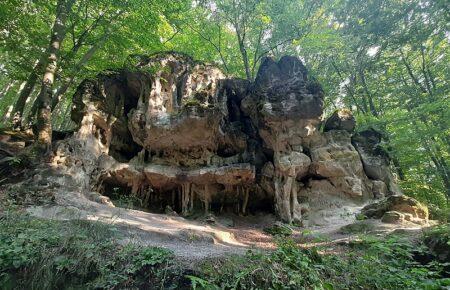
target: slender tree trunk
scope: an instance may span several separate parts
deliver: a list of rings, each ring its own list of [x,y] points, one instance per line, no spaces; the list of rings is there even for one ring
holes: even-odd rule
[[[77,74],[83,67],[94,55],[99,48],[104,44],[108,37],[112,33],[110,27],[108,27],[101,37],[96,41],[82,57],[71,71],[70,76],[64,79],[61,85],[56,92],[52,99],[52,104],[51,109],[53,111],[62,98],[69,88],[72,85]],[[77,41],[75,46],[72,49],[71,54],[75,55],[81,47],[87,37],[98,25],[100,20],[104,18],[101,16],[96,19],[93,25],[88,29],[84,31]],[[110,20],[111,24],[117,20],[122,14],[123,16],[124,10],[117,12]],[[31,112],[33,117],[36,113],[36,108]],[[35,105],[32,106],[35,107]]]
[[[353,102],[353,104],[357,107],[357,111],[358,110],[364,114],[366,113],[365,109],[358,103],[356,99],[354,90],[352,86],[351,86],[353,82],[351,82],[350,85],[344,84],[345,90],[346,88],[346,93],[349,95]],[[338,67],[334,61],[335,60],[331,60],[331,63],[336,72],[343,82],[344,80],[345,82],[345,78],[342,74]]]
[[[46,62],[46,57],[47,51],[38,61],[30,73],[23,87],[13,108],[12,112],[13,122],[13,126],[17,128],[21,126],[23,115],[24,110],[26,103],[34,89],[36,84],[38,81],[39,77],[43,72],[44,67]]]
[[[372,95],[369,89],[366,81],[364,72],[362,68],[359,68],[359,73],[362,85],[365,93],[366,93],[368,100],[369,107],[371,114],[375,117],[377,117],[379,115],[377,110],[374,104]]]
[[[396,157],[398,156],[392,155],[391,158],[393,162],[395,168],[398,174],[399,179],[403,181],[404,179],[405,181],[405,175],[401,166],[398,158]]]
[[[48,59],[44,75],[42,81],[41,90],[38,97],[39,99],[39,104],[36,127],[37,131],[37,141],[40,146],[47,150],[51,149],[52,133],[52,117],[51,113],[52,91],[52,87],[54,82],[58,61],[58,57],[61,45],[65,37],[66,31],[66,23],[68,15],[75,1],[76,0],[58,0],[56,18],[52,30],[50,43],[48,51]]]
[[[252,82],[253,80],[250,69],[247,51],[245,47],[244,39],[243,38],[239,31],[236,28],[236,32],[238,40],[239,47],[242,57],[243,62],[245,69],[246,77],[249,82]]]
[[[436,168],[437,174],[441,179],[445,188],[447,201],[450,201],[450,171],[448,166],[445,160],[440,153],[440,149],[436,142],[434,147],[428,140],[423,139],[425,138],[419,137],[421,143],[427,154]],[[413,120],[413,124],[418,132],[420,132],[419,125],[418,127],[417,121]],[[427,126],[426,120],[420,120]],[[411,112],[411,107],[407,107],[408,111]],[[430,139],[435,142],[437,141],[432,138]],[[422,132],[418,135],[422,136]]]
[[[77,64],[76,64],[72,73],[69,77],[63,80],[63,82],[56,92],[52,99],[52,104],[51,106],[52,112],[56,106],[64,95],[68,89],[73,83],[76,75],[78,71],[80,71],[87,62],[92,58],[95,53],[101,46],[106,38],[107,34],[105,34],[105,36],[99,41],[90,48],[83,56]]]
[[[12,88],[16,85],[17,81],[13,81],[9,83],[8,82],[8,86],[7,84],[4,89],[0,92],[0,99],[1,99],[8,94],[8,93],[11,89]]]
[[[441,178],[445,188],[447,201],[449,201],[450,199],[450,177],[448,174],[448,168],[446,163],[443,159],[436,155],[426,142],[423,142],[425,146],[424,146],[429,156],[436,168],[438,174]]]

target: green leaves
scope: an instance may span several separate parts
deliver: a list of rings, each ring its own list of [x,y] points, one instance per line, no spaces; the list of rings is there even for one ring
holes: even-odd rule
[[[444,207],[448,206],[450,149],[449,144],[450,124],[450,71],[448,67],[450,60],[448,36],[448,11],[445,1],[396,0],[392,1],[366,0],[317,1],[313,0],[240,0],[190,1],[137,0],[117,1],[97,0],[89,1],[77,1],[69,18],[68,33],[62,47],[62,57],[55,85],[56,89],[67,87],[55,112],[53,122],[58,130],[70,126],[71,97],[76,87],[84,78],[91,77],[104,70],[122,68],[128,55],[149,54],[163,50],[173,50],[187,53],[196,59],[217,64],[230,76],[247,78],[246,67],[252,80],[255,76],[260,60],[265,56],[279,57],[285,54],[297,55],[304,59],[311,75],[320,82],[325,92],[325,108],[327,113],[343,106],[352,109],[358,120],[358,128],[374,127],[387,133],[390,150],[397,161],[395,166],[404,172],[404,180],[399,181],[406,193],[429,203]],[[56,1],[32,0],[8,0],[0,2],[0,115],[7,115],[36,62],[41,58],[48,43],[50,31],[55,14]],[[34,90],[24,110],[28,112],[38,92]]]
[[[14,277],[16,288],[39,289],[62,288],[104,289],[121,288],[125,285],[139,287],[147,283],[164,286],[166,282],[175,288],[178,280],[178,269],[172,263],[172,253],[166,249],[147,247],[142,247],[132,244],[121,246],[116,239],[117,233],[108,225],[79,221],[67,222],[45,221],[14,214],[0,220],[0,274],[0,284],[5,285]],[[170,273],[166,273],[168,268],[171,268]]]

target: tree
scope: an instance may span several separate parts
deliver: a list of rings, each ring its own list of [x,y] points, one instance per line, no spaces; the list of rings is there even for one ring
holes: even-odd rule
[[[122,1],[96,0],[86,1],[82,0],[74,3],[73,8],[67,19],[66,40],[64,45],[60,50],[60,60],[55,74],[54,85],[57,91],[53,94],[52,109],[61,110],[57,106],[67,93],[73,91],[79,81],[94,74],[103,69],[120,66],[128,54],[138,52],[149,52],[165,49],[160,41],[162,33],[157,26],[170,22],[174,15],[180,15],[189,8],[189,1],[178,1],[167,5],[166,1],[152,1],[132,0]],[[5,38],[0,33],[0,40],[4,45],[0,50],[0,56],[6,58],[5,65],[6,79],[13,81],[19,79],[24,83],[19,91],[17,85],[9,92],[9,96],[1,101],[1,109],[5,110],[7,116],[13,116],[17,126],[27,126],[34,122],[40,100],[36,96],[39,92],[36,85],[44,73],[44,65],[47,59],[48,36],[51,32],[52,22],[43,23],[42,20],[54,20],[56,8],[56,1],[48,1],[38,0],[31,2],[24,0],[8,0],[6,4],[2,4],[9,13],[5,15],[0,13],[0,17],[4,17],[8,24],[4,26]],[[61,124],[61,119],[58,111],[52,123]],[[29,27],[38,27],[37,31],[30,31]],[[67,106],[68,102],[65,99],[61,106]],[[24,6],[24,11],[14,8]],[[13,108],[8,110],[13,99]],[[34,17],[26,17],[27,13]],[[18,92],[17,97],[12,95]],[[24,59],[24,55],[30,56]],[[14,114],[8,113],[12,110]]]
[[[322,39],[321,44],[311,39],[304,40],[300,51],[325,86],[329,103],[353,108],[356,112],[361,129],[372,126],[384,131],[389,138],[391,155],[402,178],[401,182],[407,193],[433,203],[442,205],[444,200],[450,196],[450,186],[448,180],[450,148],[448,140],[450,126],[448,113],[450,109],[449,92],[449,70],[444,67],[448,60],[448,45],[446,25],[448,17],[445,6],[441,1],[423,3],[419,6],[416,1],[384,1],[380,0],[362,1],[351,1],[335,2],[327,12],[333,31],[326,29],[321,37],[333,35],[332,41]]]
[[[67,26],[66,25],[67,19],[75,0],[58,0],[56,14],[51,34],[49,48],[48,46],[47,53],[48,57],[46,61],[45,70],[42,81],[40,92],[38,97],[40,105],[38,111],[36,127],[37,131],[37,140],[38,144],[48,150],[51,148],[52,136],[52,123],[51,114],[52,90],[58,63],[60,50],[63,41],[66,35]]]
[[[283,54],[284,50],[284,46],[288,46],[292,43],[299,40],[310,32],[316,21],[320,19],[322,12],[321,7],[323,1],[314,1],[306,0],[302,1],[290,0],[286,0],[281,3],[275,1],[255,0],[219,0],[215,1],[207,1],[201,4],[204,11],[201,15],[209,21],[211,21],[221,29],[216,30],[219,35],[231,27],[235,36],[237,46],[239,50],[241,60],[246,79],[253,82],[258,65],[263,58],[270,53],[277,55]],[[223,47],[220,42],[221,38],[210,36],[202,36],[209,41],[216,49],[220,55],[226,54]],[[199,30],[194,30],[195,33],[200,33]],[[217,44],[213,39],[217,39]],[[221,57],[222,61],[226,57]]]

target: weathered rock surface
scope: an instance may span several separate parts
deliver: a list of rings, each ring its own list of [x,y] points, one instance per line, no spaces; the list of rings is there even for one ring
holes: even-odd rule
[[[381,219],[382,222],[387,223],[393,223],[393,224],[397,223],[401,223],[405,221],[405,215],[399,212],[395,211],[388,211],[384,213]]]
[[[369,218],[375,218],[377,219],[381,218],[383,222],[390,223],[398,223],[406,220],[414,223],[421,224],[427,223],[429,216],[427,207],[413,198],[401,195],[393,195],[368,205],[363,208],[361,212],[364,215]]]
[[[326,122],[324,133],[319,130],[323,116],[323,93],[319,84],[309,78],[305,67],[297,57],[284,57],[277,61],[268,58],[263,61],[254,83],[236,79],[228,79],[215,67],[194,61],[187,56],[175,53],[162,53],[147,57],[140,57],[133,68],[104,73],[81,84],[73,98],[72,120],[80,126],[74,136],[60,142],[56,151],[55,164],[71,174],[74,180],[82,185],[86,192],[98,191],[106,195],[119,186],[124,194],[139,196],[147,207],[162,210],[169,208],[180,214],[187,215],[198,210],[219,213],[228,209],[242,214],[257,210],[275,211],[282,221],[307,224],[334,223],[342,214],[342,208],[361,205],[367,201],[396,191],[393,178],[389,171],[389,159],[373,149],[381,141],[366,133],[352,135],[355,125],[354,119],[348,111],[337,112]]]
[[[383,148],[381,144],[382,138],[382,134],[373,129],[369,129],[352,135],[352,143],[360,155],[366,175],[373,180],[378,180],[382,181],[386,184],[389,194],[401,194],[401,191],[395,182],[392,173],[389,169],[389,165],[390,161],[388,153]]]
[[[324,132],[330,131],[333,130],[344,130],[350,133],[352,133],[355,129],[356,125],[356,121],[352,114],[350,110],[344,109],[340,110],[338,110],[333,113],[326,121],[324,127]]]

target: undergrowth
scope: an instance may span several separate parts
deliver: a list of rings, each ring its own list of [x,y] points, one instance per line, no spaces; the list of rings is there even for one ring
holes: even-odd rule
[[[0,289],[205,289],[410,289],[449,289],[450,283],[447,259],[440,260],[430,245],[440,249],[449,243],[449,226],[441,226],[427,232],[423,240],[412,241],[396,235],[383,238],[365,235],[347,245],[302,249],[287,235],[277,235],[277,249],[273,251],[263,251],[249,250],[245,256],[231,256],[203,261],[193,271],[184,269],[175,263],[173,254],[166,249],[120,243],[120,233],[114,226],[98,222],[82,221],[55,221],[38,219],[14,212],[7,212],[0,216]]]
[[[277,250],[271,253],[262,253],[250,251],[243,257],[237,256],[226,260],[205,262],[195,276],[190,277],[194,289],[340,289],[448,289],[450,285],[450,280],[444,270],[445,264],[434,260],[422,263],[416,259],[418,254],[429,254],[429,249],[422,245],[418,245],[397,236],[392,236],[385,239],[376,238],[372,236],[364,236],[356,242],[351,243],[348,248],[342,248],[343,253],[337,254],[320,254],[315,248],[309,249],[301,249],[292,240],[280,237]]]
[[[121,289],[125,288],[144,289],[152,285],[151,289],[173,289],[181,287],[181,282],[180,268],[173,263],[173,254],[163,248],[143,247],[132,244],[120,245],[116,238],[118,234],[114,227],[97,222],[81,221],[54,221],[37,219],[15,214],[5,214],[0,221],[0,289]]]

